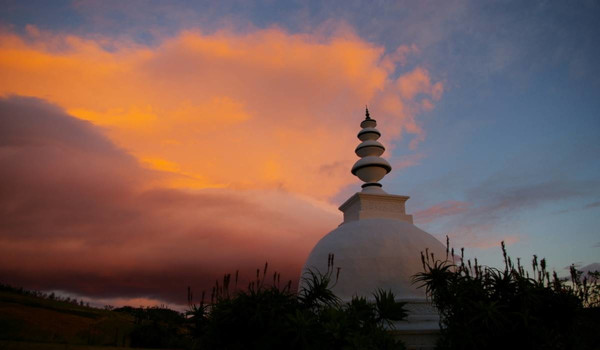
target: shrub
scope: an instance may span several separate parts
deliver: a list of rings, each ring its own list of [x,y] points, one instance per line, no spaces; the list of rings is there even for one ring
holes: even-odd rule
[[[135,308],[127,306],[119,308],[113,310],[116,312],[126,313],[133,316],[135,327],[129,336],[132,347],[155,348],[181,348],[189,346],[185,333],[186,320],[183,314],[173,310],[163,307],[144,307]]]
[[[598,285],[572,280],[570,284],[553,273],[551,278],[544,259],[538,260],[534,254],[531,277],[517,258],[516,266],[508,255],[502,241],[502,250],[504,258],[504,270],[480,265],[475,258],[473,265],[469,259],[465,264],[463,249],[461,252],[460,263],[455,264],[453,253],[444,260],[436,260],[433,255],[426,252],[421,254],[424,271],[414,276],[415,283],[420,283],[440,313],[441,334],[437,348],[444,349],[578,349],[593,348],[591,343],[580,336],[579,328],[582,308],[587,303],[594,302],[589,298],[598,295]]]
[[[265,285],[268,264],[263,270],[262,278],[257,270],[257,280],[251,283],[246,290],[229,291],[230,275],[225,276],[222,284],[216,283],[211,296],[212,304],[205,304],[203,300],[197,305],[193,303],[191,292],[188,288],[190,333],[196,339],[196,347],[206,349],[404,349],[403,344],[395,339],[386,329],[390,322],[403,319],[406,314],[402,303],[396,302],[392,293],[380,290],[374,293],[375,303],[370,303],[364,298],[355,298],[348,304],[342,303],[331,291],[332,284],[333,256],[331,256],[328,271],[323,274],[317,271],[308,271],[304,276],[305,287],[297,294],[291,291],[291,281],[282,288],[278,287],[279,275],[274,273],[273,285]]]

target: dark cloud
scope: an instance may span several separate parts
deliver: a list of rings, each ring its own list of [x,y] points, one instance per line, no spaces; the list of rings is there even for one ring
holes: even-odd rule
[[[593,202],[588,204],[584,206],[584,209],[588,209],[593,208],[600,207],[600,201],[595,201],[597,202]]]
[[[510,230],[511,223],[515,223],[533,210],[542,208],[550,203],[554,204],[575,199],[582,199],[592,196],[600,191],[600,181],[594,180],[584,180],[568,178],[552,178],[540,179],[535,182],[525,179],[512,177],[502,172],[491,177],[477,186],[465,191],[465,201],[447,201],[435,204],[426,209],[415,212],[415,218],[417,222],[426,223],[435,221],[436,225],[442,225],[456,244],[468,247],[479,247],[483,248],[497,246],[501,240],[505,240],[507,244],[516,242],[520,239],[518,234]],[[595,205],[590,203],[585,208]]]
[[[600,272],[600,263],[596,262],[587,265],[577,269],[583,272],[583,273],[582,277],[586,277],[594,282],[596,279],[588,273],[595,273]]]
[[[33,98],[11,97],[0,99],[0,233],[0,278],[2,282],[38,289],[57,289],[92,297],[147,297],[178,303],[184,302],[186,285],[191,285],[197,290],[210,289],[215,279],[225,273],[240,269],[243,277],[253,277],[255,269],[268,260],[273,268],[279,270],[284,278],[296,280],[305,258],[316,240],[335,224],[336,217],[326,210],[286,193],[211,189],[192,192],[163,188],[157,185],[167,175],[142,168],[134,158],[115,146],[90,123],[73,118],[54,106]],[[303,219],[308,215],[314,219],[309,221]]]
[[[586,272],[591,272],[600,271],[600,263],[596,262],[587,265],[580,268],[581,271]]]
[[[600,202],[592,202],[582,206],[581,206],[577,208],[572,208],[560,210],[555,213],[557,214],[561,214],[570,213],[570,212],[583,210],[595,208],[600,207]]]
[[[468,191],[467,196],[469,201],[478,203],[477,208],[470,213],[472,219],[485,221],[502,219],[514,215],[525,209],[537,208],[547,203],[587,196],[592,191],[597,191],[600,183],[594,180],[554,179],[546,179],[541,182],[518,184],[509,178],[501,180],[494,177],[493,181],[487,181],[479,186]]]

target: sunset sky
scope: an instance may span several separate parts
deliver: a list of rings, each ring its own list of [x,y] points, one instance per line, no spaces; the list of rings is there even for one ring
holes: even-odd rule
[[[365,104],[377,122],[393,171],[382,182],[387,193],[412,196],[406,205],[417,225],[443,241],[448,234],[453,245],[491,266],[500,264],[500,241],[506,241],[510,255],[530,261],[532,254],[547,258],[550,267],[563,276],[571,263],[583,267],[600,262],[600,5],[597,1],[328,1],[82,1],[0,1],[0,282],[39,290],[58,291],[100,304],[124,305],[183,304],[188,284],[198,291],[209,290],[217,277],[237,271],[248,278],[266,261],[286,279],[296,280],[309,251],[320,238],[343,221],[337,207],[360,188],[360,181],[350,174]]]

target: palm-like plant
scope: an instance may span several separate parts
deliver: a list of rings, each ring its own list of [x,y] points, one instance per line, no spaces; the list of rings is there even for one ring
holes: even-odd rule
[[[278,278],[276,273],[272,286],[264,283],[268,265],[266,263],[261,275],[259,270],[255,281],[251,282],[245,290],[229,290],[229,278],[227,274],[222,282],[215,285],[210,304],[197,306],[191,302],[191,291],[187,290],[190,301],[190,320],[197,347],[204,349],[279,349],[283,348],[300,349],[404,349],[403,344],[387,331],[385,326],[396,320],[401,320],[406,314],[402,303],[396,302],[393,293],[380,290],[375,292],[375,303],[371,303],[363,298],[355,298],[345,305],[330,289],[335,285],[334,272],[336,281],[340,270],[333,267],[333,255],[329,255],[327,272],[322,273],[317,270],[310,270],[304,273],[302,287],[297,294],[292,292],[289,283],[283,288],[278,287]]]
[[[393,322],[399,321],[405,319],[408,314],[405,308],[406,303],[402,302],[397,302],[393,293],[379,288],[374,294],[375,301],[376,321],[386,325],[389,327],[393,327]]]
[[[415,275],[412,280],[425,290],[428,296],[440,312],[442,331],[440,341],[440,348],[455,349],[498,349],[517,348],[538,349],[569,348],[579,341],[574,335],[577,316],[583,305],[583,281],[577,294],[578,288],[568,286],[554,274],[551,279],[544,259],[538,260],[535,255],[532,262],[531,278],[518,259],[516,266],[508,255],[503,242],[502,249],[505,265],[503,270],[479,265],[476,260],[472,265],[470,260],[465,261],[463,249],[458,264],[448,260],[437,260],[426,252],[422,256],[423,267],[424,271]]]
[[[334,306],[339,305],[341,301],[331,290],[331,277],[328,273],[323,274],[316,270],[309,270],[304,273],[303,279],[303,286],[299,292],[298,297],[300,303],[309,308],[323,306]]]

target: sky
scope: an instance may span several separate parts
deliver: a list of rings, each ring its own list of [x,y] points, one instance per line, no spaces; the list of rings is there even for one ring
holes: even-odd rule
[[[506,242],[509,254],[528,262],[534,254],[547,259],[549,266],[563,276],[571,263],[584,268],[600,262],[600,25],[600,3],[593,1],[554,2],[548,1],[218,1],[0,1],[0,282],[33,289],[57,291],[95,302],[116,305],[184,305],[187,285],[197,291],[208,290],[225,272],[250,277],[268,261],[270,269],[295,282],[313,245],[343,220],[337,207],[360,188],[360,181],[350,174],[365,104],[377,122],[393,171],[381,182],[388,193],[412,196],[406,207],[417,225],[444,242],[447,234],[454,247],[465,247],[467,255],[493,267],[501,264],[500,241]]]

